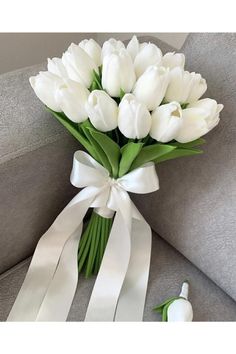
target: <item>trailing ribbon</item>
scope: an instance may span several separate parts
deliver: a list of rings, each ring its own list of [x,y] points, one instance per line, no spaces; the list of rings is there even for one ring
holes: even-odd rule
[[[76,290],[78,279],[77,252],[82,230],[83,219],[89,207],[100,208],[107,207],[116,212],[113,224],[101,265],[91,296],[86,315],[85,321],[142,321],[146,294],[150,262],[151,248],[151,230],[149,226],[132,202],[127,192],[144,194],[155,191],[160,187],[153,162],[146,164],[115,180],[109,177],[108,171],[85,152],[77,151],[74,155],[71,183],[76,187],[84,189],[77,194],[58,216],[46,233],[42,236],[38,243],[25,279],[9,315],[8,321],[66,321]]]

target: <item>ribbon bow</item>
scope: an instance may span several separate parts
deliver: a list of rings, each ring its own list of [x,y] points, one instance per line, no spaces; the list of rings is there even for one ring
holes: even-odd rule
[[[159,188],[158,178],[153,163],[149,163],[117,179],[110,178],[107,170],[86,153],[78,150],[74,155],[71,182],[76,187],[84,189],[77,194],[58,216],[46,233],[42,236],[38,243],[25,279],[7,320],[10,321],[66,321],[76,290],[78,279],[77,252],[82,231],[83,219],[89,207],[99,208],[98,211],[107,208],[116,212],[113,224],[98,275],[91,296],[86,315],[85,321],[142,321],[149,271],[151,248],[151,230],[149,226],[132,202],[127,192],[143,194],[153,192]]]

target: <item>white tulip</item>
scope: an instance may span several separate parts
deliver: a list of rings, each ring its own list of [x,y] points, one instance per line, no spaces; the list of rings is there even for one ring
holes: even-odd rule
[[[137,77],[140,77],[150,65],[159,65],[161,64],[162,54],[161,50],[154,44],[150,43],[147,44],[144,44],[140,49],[140,50],[136,56],[134,62],[135,72]]]
[[[113,130],[117,127],[118,111],[118,107],[116,102],[104,91],[100,90],[95,90],[90,93],[86,106],[86,109],[89,117],[94,127],[100,131],[105,132]]]
[[[133,65],[132,60],[126,49],[122,49],[118,52],[115,52],[111,54],[104,57],[102,71],[102,84],[103,88],[107,91],[110,96],[115,97],[119,97],[121,88],[125,92],[131,92],[134,85],[136,79]]]
[[[57,101],[61,109],[65,114],[71,121],[79,123],[85,121],[87,118],[87,114],[85,106],[89,95],[89,91],[81,84],[77,82],[68,79],[64,81],[63,85],[57,90]]]
[[[154,110],[158,106],[159,106],[163,99],[164,98],[169,81],[169,69],[163,68],[165,67],[150,66],[144,73],[137,81],[134,88],[133,93],[137,98],[141,102],[145,104],[150,111]]]
[[[201,75],[193,72],[184,71],[181,67],[176,67],[170,71],[170,82],[166,93],[165,98],[168,102],[175,101],[182,103],[189,103],[198,100],[203,94],[207,90],[206,80],[202,79]]]
[[[47,64],[48,71],[62,78],[68,78],[68,74],[64,65],[61,58],[56,58],[57,57],[50,59],[49,57],[48,60],[48,66]]]
[[[51,109],[57,112],[61,112],[62,111],[59,104],[58,105],[57,96],[57,92],[58,88],[62,85],[63,82],[61,78],[54,74],[47,71],[43,72],[41,72],[36,76],[32,77],[31,76],[29,80],[31,85],[37,96],[43,103]]]
[[[199,101],[193,104],[190,104],[187,108],[183,110],[183,123],[176,137],[176,141],[183,143],[189,142],[199,138],[207,133],[211,130],[218,124],[220,119],[219,116],[220,111],[223,109],[223,105],[218,103],[214,100],[207,98]]]
[[[206,98],[204,99],[202,99],[194,103],[188,105],[188,108],[199,108],[205,110],[207,113],[206,121],[208,125],[208,129],[211,130],[219,123],[220,119],[219,114],[222,110],[224,106],[221,104],[217,104],[217,103],[214,99]]]
[[[187,282],[183,282],[182,289],[180,295],[178,295],[182,298],[177,299],[172,302],[168,308],[167,313],[167,318],[168,322],[191,322],[193,318],[193,311],[191,303],[188,300],[188,290],[189,286]]]
[[[136,36],[134,35],[127,45],[127,50],[131,57],[133,61],[134,61],[134,60],[140,49],[140,45],[138,40]]]
[[[151,116],[152,118],[152,123],[150,132],[150,136],[156,140],[164,143],[174,140],[182,124],[182,110],[180,104],[176,102],[170,102],[172,103],[162,105],[158,107],[153,111]]]
[[[115,38],[110,38],[110,39],[104,42],[102,48],[102,58],[103,60],[106,55],[109,55],[115,52],[119,52],[120,50],[125,48],[124,43],[122,41],[114,39]]]
[[[146,137],[150,131],[151,123],[151,116],[148,110],[145,105],[139,102],[136,97],[131,94],[126,94],[122,99],[119,106],[118,121],[118,126],[122,134],[128,138],[136,139],[140,139]]]
[[[188,97],[187,100],[188,103],[196,102],[205,92],[207,89],[207,84],[205,79],[199,74],[195,74],[194,76],[193,85],[191,89]]]
[[[62,55],[62,61],[68,73],[69,78],[84,85],[89,88],[92,82],[93,74],[92,74],[94,69],[98,73],[98,67],[86,52],[81,48],[77,45],[71,44],[67,51]]]
[[[170,69],[174,69],[172,68],[179,67],[184,68],[185,62],[185,58],[184,54],[180,53],[170,52],[164,55],[162,59],[162,66],[166,67]]]
[[[84,39],[86,40],[82,40],[79,44],[79,48],[80,46],[92,59],[97,66],[100,66],[102,62],[101,59],[101,48],[99,44],[93,39]]]

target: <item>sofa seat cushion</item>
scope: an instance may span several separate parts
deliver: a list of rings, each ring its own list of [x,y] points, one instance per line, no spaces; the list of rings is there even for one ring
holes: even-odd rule
[[[144,321],[161,321],[160,315],[152,311],[155,305],[172,296],[177,295],[184,280],[188,279],[190,283],[190,299],[193,306],[194,314],[194,321],[236,321],[236,303],[216,285],[164,240],[155,234],[153,234],[153,243],[151,265],[149,283],[146,303],[144,315]],[[22,262],[4,274],[0,278],[0,320],[5,321],[26,274],[30,260]],[[77,292],[72,305],[68,320],[71,321],[83,321],[91,292],[95,278],[86,279],[81,276]]]
[[[231,296],[236,300],[236,239],[235,235],[236,225],[236,122],[235,114],[236,110],[235,90],[236,74],[236,33],[195,33],[189,35],[181,51],[186,55],[186,69],[193,71],[200,72],[209,85],[205,96],[213,98],[224,105],[219,125],[205,137],[207,142],[202,148],[205,154],[168,161],[157,165],[157,171],[160,182],[160,190],[156,193],[135,196],[135,201],[139,209],[154,230],[164,238]],[[162,48],[162,44],[156,40],[157,45]]]

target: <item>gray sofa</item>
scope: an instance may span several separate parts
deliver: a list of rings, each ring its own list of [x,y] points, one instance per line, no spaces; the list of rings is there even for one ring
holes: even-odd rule
[[[133,196],[134,201],[153,229],[153,244],[150,277],[144,317],[144,321],[158,321],[161,317],[152,311],[153,307],[166,298],[177,294],[182,281],[187,278],[191,284],[190,298],[193,306],[195,321],[236,321],[236,130],[236,106],[235,93],[236,71],[236,34],[190,34],[181,50],[186,56],[186,63],[189,70],[201,72],[208,82],[207,96],[214,98],[225,105],[220,125],[208,136],[203,155],[166,162],[157,166],[161,189],[157,193],[141,196]],[[45,111],[43,106],[35,96],[28,82],[28,78],[44,68],[45,63],[6,74],[0,76],[0,191],[1,195],[0,216],[0,320],[5,321],[24,278],[33,252],[39,238],[45,232],[57,215],[77,191],[69,182],[73,152],[81,146]],[[69,316],[68,320],[77,321],[83,320],[92,287],[94,282],[94,278],[87,280],[80,276],[78,289]],[[142,38],[155,42],[165,52],[174,50],[165,44],[153,38]]]

